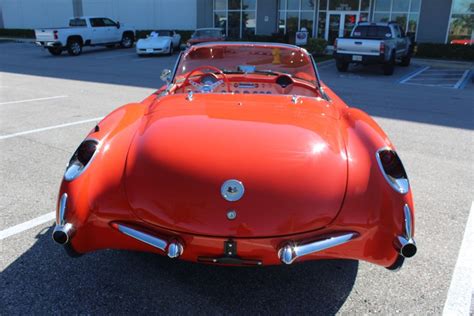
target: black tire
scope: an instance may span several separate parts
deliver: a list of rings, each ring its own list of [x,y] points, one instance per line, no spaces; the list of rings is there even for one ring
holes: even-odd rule
[[[173,55],[174,51],[173,45],[174,44],[170,43],[169,51],[168,55],[171,56]]]
[[[392,56],[389,62],[383,65],[383,69],[384,75],[389,76],[389,75],[393,75],[395,67],[395,55],[396,54],[392,53]]]
[[[47,49],[50,54],[54,56],[58,56],[61,55],[62,51],[62,48],[58,47],[48,47]]]
[[[120,45],[123,48],[131,48],[133,46],[134,40],[133,36],[129,33],[124,33],[121,40]]]
[[[349,63],[348,62],[340,61],[337,60],[336,63],[337,70],[340,72],[347,72],[349,65]]]
[[[68,41],[67,48],[68,54],[72,56],[77,56],[81,54],[82,52],[82,44],[79,40],[75,39],[72,39]]]
[[[400,65],[406,67],[410,65],[411,59],[411,55],[409,52],[406,56],[402,57]]]

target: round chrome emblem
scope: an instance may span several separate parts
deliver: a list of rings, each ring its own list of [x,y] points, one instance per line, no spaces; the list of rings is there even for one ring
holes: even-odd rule
[[[237,216],[237,212],[235,210],[231,210],[227,212],[227,218],[230,220],[234,220]]]
[[[241,181],[235,180],[236,179],[232,179],[225,181],[221,187],[221,194],[224,199],[232,202],[241,199],[244,193],[244,187]]]

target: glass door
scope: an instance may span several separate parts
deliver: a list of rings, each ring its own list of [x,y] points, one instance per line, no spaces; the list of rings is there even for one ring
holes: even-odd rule
[[[326,24],[326,32],[325,36],[328,42],[328,45],[333,45],[334,41],[337,37],[344,37],[349,36],[353,28],[356,24],[358,20],[359,16],[359,12],[328,12],[329,17]]]

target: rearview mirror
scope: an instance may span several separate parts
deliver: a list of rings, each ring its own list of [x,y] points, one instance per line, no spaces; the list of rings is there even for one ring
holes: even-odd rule
[[[171,79],[171,70],[169,69],[164,69],[161,74],[160,77],[161,80],[166,82],[166,84],[167,82],[168,84]]]

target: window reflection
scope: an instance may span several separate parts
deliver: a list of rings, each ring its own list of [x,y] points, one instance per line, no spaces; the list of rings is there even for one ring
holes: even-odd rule
[[[255,34],[256,28],[256,12],[257,0],[214,0],[213,4],[214,12],[214,27],[218,27],[222,28],[227,36],[232,39],[245,38]]]
[[[452,14],[450,20],[448,36],[448,42],[452,44],[467,45],[474,45],[474,2],[471,0],[453,0],[452,9]]]

